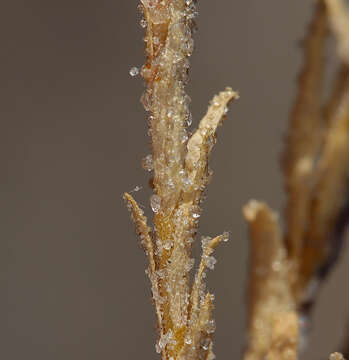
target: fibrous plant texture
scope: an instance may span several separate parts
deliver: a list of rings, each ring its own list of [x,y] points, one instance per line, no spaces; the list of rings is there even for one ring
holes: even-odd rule
[[[229,88],[214,97],[197,130],[191,136],[186,129],[192,122],[189,107],[190,100],[184,89],[188,79],[189,58],[193,50],[193,39],[192,35],[196,10],[194,0],[141,0],[141,7],[144,17],[142,23],[146,28],[145,45],[147,61],[140,71],[147,84],[142,100],[145,110],[150,112],[149,121],[149,130],[152,146],[152,154],[146,157],[143,162],[146,169],[153,171],[152,185],[154,192],[150,199],[150,204],[154,214],[154,227],[150,228],[142,211],[129,193],[124,195],[132,214],[149,261],[148,273],[151,284],[159,331],[159,339],[156,345],[157,352],[161,354],[163,360],[188,359],[213,359],[212,344],[212,337],[215,330],[215,323],[212,317],[213,295],[205,291],[204,279],[206,268],[213,269],[216,261],[211,253],[219,243],[228,239],[228,233],[212,238],[206,236],[202,240],[202,258],[192,285],[189,276],[194,264],[191,251],[201,212],[200,203],[212,173],[208,166],[208,159],[216,140],[216,130],[226,115],[229,102],[239,96]]]
[[[250,259],[248,329],[248,341],[245,359],[250,360],[279,359],[296,359],[306,344],[312,307],[320,285],[336,261],[342,248],[345,227],[348,222],[349,138],[349,75],[347,62],[349,58],[349,19],[348,12],[341,0],[318,0],[316,4],[313,18],[303,44],[304,52],[304,64],[298,82],[298,91],[291,115],[282,162],[287,196],[285,219],[286,228],[284,233],[281,231],[277,215],[263,202],[252,200],[244,209],[244,215],[249,225],[251,241]],[[324,58],[325,47],[331,28],[337,40],[339,68],[332,90],[327,98],[324,95],[324,81],[326,68]],[[337,353],[332,355],[331,359],[341,358]]]
[[[308,325],[312,307],[319,285],[335,262],[341,249],[345,225],[348,219],[349,119],[349,13],[341,0],[317,0],[315,6],[314,16],[304,41],[304,64],[298,82],[298,91],[291,115],[282,162],[287,198],[285,213],[285,231],[279,224],[278,215],[263,202],[252,200],[242,209],[249,226],[251,242],[248,288],[248,337],[244,358],[248,360],[296,360],[306,343]],[[192,122],[189,108],[190,99],[185,92],[185,86],[188,80],[189,58],[193,50],[193,31],[195,27],[196,6],[194,0],[141,0],[140,7],[144,17],[141,23],[145,30],[146,64],[140,69],[147,86],[141,100],[149,116],[149,132],[153,152],[143,160],[143,168],[154,173],[151,182],[153,190],[150,203],[153,214],[153,225],[149,225],[144,213],[130,194],[124,194],[149,262],[147,273],[150,280],[159,333],[156,350],[164,360],[213,360],[212,342],[215,324],[212,314],[214,296],[206,291],[204,281],[206,268],[213,269],[216,261],[212,254],[217,245],[228,239],[228,234],[202,238],[202,257],[193,281],[190,281],[190,272],[194,265],[192,246],[197,232],[204,192],[212,175],[208,165],[209,156],[216,141],[217,128],[226,116],[228,103],[239,95],[228,87],[213,98],[206,114],[192,135],[186,129]],[[324,98],[325,47],[331,28],[337,40],[339,66],[337,78],[328,98]],[[330,356],[331,360],[344,359],[338,352]],[[133,68],[130,73],[135,76],[139,69]]]

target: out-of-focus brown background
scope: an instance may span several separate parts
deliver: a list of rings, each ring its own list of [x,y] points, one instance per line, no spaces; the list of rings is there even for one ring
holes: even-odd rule
[[[122,192],[143,186],[136,196],[149,213],[147,175],[140,167],[141,159],[150,152],[144,111],[138,102],[144,86],[139,78],[130,79],[129,68],[143,64],[143,45],[136,0],[2,0],[0,16],[1,57],[0,78],[0,220],[0,360],[60,360],[155,359],[155,319],[148,282],[144,273],[146,262],[121,197]],[[208,278],[209,287],[216,295],[215,315],[217,323],[215,350],[218,359],[239,359],[244,341],[245,293],[248,241],[240,207],[250,198],[265,199],[275,209],[282,210],[284,201],[279,160],[289,109],[295,94],[295,78],[300,66],[301,54],[298,45],[310,16],[313,1],[234,1],[200,1],[195,53],[192,59],[191,83],[188,87],[196,126],[213,94],[228,85],[240,91],[242,100],[233,104],[228,119],[219,133],[219,140],[211,162],[215,175],[209,189],[199,234],[214,235],[229,229],[232,233],[230,242],[217,251],[218,264]],[[349,293],[346,288],[349,260],[346,256],[322,291],[316,311],[307,359],[325,359],[328,353],[339,349],[346,325]]]

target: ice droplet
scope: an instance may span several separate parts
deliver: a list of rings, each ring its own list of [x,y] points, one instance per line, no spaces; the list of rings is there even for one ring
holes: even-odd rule
[[[207,246],[212,239],[211,237],[207,236],[203,236],[202,235],[201,240],[202,249],[205,250]]]
[[[215,137],[211,134],[210,133],[207,137],[207,145],[209,146],[213,146],[215,141]]]
[[[208,338],[204,339],[201,343],[201,345],[204,350],[208,350],[211,342],[212,341]]]
[[[144,19],[143,18],[140,22],[141,27],[144,28],[147,26],[147,21]]]
[[[206,330],[208,334],[209,334],[213,333],[216,329],[216,326],[215,321],[216,320],[212,319],[208,321],[206,325]]]
[[[187,177],[183,179],[183,183],[186,188],[192,185],[193,182],[191,178]]]
[[[192,245],[194,241],[195,240],[191,237],[190,236],[187,240],[187,244],[190,245]]]
[[[192,342],[192,340],[190,336],[188,335],[187,335],[184,340],[184,342],[188,345],[190,345]]]
[[[200,214],[198,213],[193,213],[193,215],[192,215],[194,219],[198,219],[200,216]]]
[[[189,259],[189,260],[185,267],[185,270],[188,272],[193,268],[195,263],[195,259],[193,258],[191,259]]]
[[[133,77],[137,76],[139,73],[139,69],[136,67],[132,67],[129,72],[129,74]]]
[[[193,114],[189,113],[187,119],[186,118],[186,123],[188,127],[192,125],[192,115]]]
[[[132,193],[140,191],[142,188],[141,186],[137,186],[131,191],[129,192]]]
[[[185,132],[184,132],[181,138],[181,142],[184,143],[188,141],[188,134]]]
[[[225,231],[222,235],[222,239],[224,242],[228,242],[229,238],[229,232]]]
[[[174,339],[173,340],[173,335],[172,330],[170,330],[165,334],[161,334],[160,338],[158,341],[157,346],[160,351],[165,348],[167,344],[174,344],[176,343]]]
[[[173,244],[171,240],[167,240],[164,244],[163,246],[165,250],[169,251],[172,247]]]
[[[157,194],[156,196],[155,194],[150,197],[150,204],[152,209],[154,213],[158,213],[160,209],[161,205],[161,199]]]
[[[150,93],[147,91],[145,91],[142,96],[141,99],[141,103],[143,104],[144,108],[146,111],[150,111],[152,107],[152,102]]]
[[[146,156],[142,161],[142,166],[144,170],[149,171],[149,172],[153,170],[153,162],[152,155],[150,154]]]
[[[215,265],[217,262],[217,260],[212,256],[207,256],[206,261],[206,266],[211,270],[213,270]]]
[[[168,181],[168,185],[172,190],[173,188],[174,190],[175,186],[173,179],[169,179]]]

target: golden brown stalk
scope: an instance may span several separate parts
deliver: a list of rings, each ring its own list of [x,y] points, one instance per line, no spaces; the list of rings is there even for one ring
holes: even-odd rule
[[[305,61],[298,85],[298,94],[292,113],[284,157],[284,172],[286,188],[288,196],[286,210],[286,234],[283,240],[275,215],[264,203],[252,201],[244,208],[244,215],[249,224],[251,243],[250,255],[248,344],[244,359],[251,360],[297,359],[298,343],[304,345],[307,326],[298,326],[298,317],[302,317],[306,323],[309,319],[309,313],[317,291],[313,284],[319,284],[335,261],[341,245],[342,227],[342,219],[348,207],[349,161],[349,75],[347,59],[349,59],[349,14],[341,0],[318,0],[314,18],[304,44]],[[322,81],[325,70],[323,56],[327,34],[327,19],[329,13],[331,20],[331,24],[338,39],[341,64],[333,91],[325,107],[322,104]],[[342,359],[338,353],[331,355],[330,359]],[[277,264],[277,272],[273,271],[273,264]]]
[[[318,1],[314,17],[304,43],[304,65],[298,83],[298,94],[292,111],[283,160],[283,164],[286,189],[288,196],[286,210],[286,218],[287,230],[286,239],[290,258],[295,268],[294,274],[296,274],[302,248],[304,233],[306,229],[308,220],[307,215],[309,210],[313,181],[312,177],[317,153],[321,144],[322,125],[321,112],[321,102],[323,73],[324,69],[323,55],[327,31],[327,22],[326,9],[322,1]],[[294,283],[298,280],[294,278]]]
[[[340,213],[347,201],[349,178],[349,80],[347,77],[347,82],[339,102],[336,112],[331,120],[330,126],[327,132],[324,147],[319,164],[319,180],[315,187],[316,198],[314,197],[310,214],[310,225],[309,230],[305,239],[305,245],[302,257],[301,280],[300,287],[304,287],[315,272],[326,260],[331,249],[333,238],[333,233]]]
[[[330,17],[330,21],[331,27],[337,39],[338,44],[337,48],[339,56],[344,63],[349,64],[349,38],[348,34],[349,30],[349,14],[347,6],[343,0],[325,0],[329,13]]]
[[[349,40],[348,32],[349,26],[349,14],[342,2],[335,0],[326,0],[331,27],[337,39],[338,54],[342,63],[339,70],[334,88],[325,109],[326,129],[322,138],[322,146],[316,168],[311,176],[311,182],[314,186],[309,207],[305,217],[308,224],[303,236],[303,248],[300,256],[299,275],[297,286],[298,302],[302,302],[311,281],[320,269],[325,269],[330,266],[331,256],[336,250],[334,242],[338,243],[341,239],[335,239],[335,231],[341,212],[346,205],[348,178],[348,169],[349,133],[348,123],[349,105],[349,72],[343,43]]]
[[[189,308],[189,318],[188,327],[185,339],[185,343],[180,353],[179,359],[186,360],[196,360],[200,355],[199,359],[206,355],[208,359],[213,356],[212,349],[212,340],[215,329],[215,322],[211,314],[213,307],[213,295],[205,292],[205,284],[203,280],[206,268],[213,269],[216,261],[211,255],[216,247],[227,238],[224,234],[211,239],[209,238],[203,238],[202,245],[203,249],[203,253],[199,267],[197,271],[191,293]],[[198,354],[197,349],[200,349]]]
[[[248,296],[249,301],[248,314],[248,341],[245,360],[254,360],[273,359],[285,359],[284,352],[292,355],[287,359],[297,359],[298,332],[297,317],[289,283],[289,267],[286,257],[286,251],[277,219],[277,215],[264,203],[251,200],[243,209],[245,218],[248,222],[251,242],[250,247],[249,287]]]
[[[143,215],[143,211],[139,207],[133,197],[130,194],[126,193],[124,195],[124,199],[127,204],[133,220],[136,226],[136,231],[141,240],[141,243],[146,254],[149,262],[149,266],[147,271],[151,284],[154,301],[158,322],[161,323],[162,317],[159,301],[154,300],[159,298],[159,291],[157,279],[155,257],[154,253],[153,242],[150,233],[151,231],[147,224],[147,218]]]
[[[276,320],[273,325],[272,335],[270,348],[266,357],[267,360],[286,360],[297,359],[299,334],[298,319],[297,313],[293,311],[282,313]]]
[[[141,71],[147,86],[142,101],[146,110],[151,112],[149,123],[152,146],[152,155],[147,157],[144,162],[147,169],[153,171],[153,180],[154,194],[149,201],[154,214],[154,231],[150,233],[146,221],[132,197],[125,193],[125,199],[129,203],[150,262],[149,274],[156,311],[158,315],[158,326],[160,335],[156,348],[163,360],[192,359],[213,359],[212,346],[213,325],[212,313],[212,296],[206,293],[202,279],[204,268],[212,265],[211,253],[222,237],[215,238],[204,251],[202,261],[192,291],[189,285],[189,273],[194,264],[191,254],[192,243],[196,233],[201,212],[200,202],[210,176],[208,165],[208,159],[216,139],[216,129],[224,118],[229,102],[239,96],[229,88],[215,96],[205,116],[200,123],[198,128],[190,138],[186,128],[191,122],[189,107],[190,98],[184,92],[189,65],[188,59],[193,49],[192,29],[195,12],[194,0],[141,0],[144,16],[143,24],[147,24],[145,40],[147,60]]]
[[[338,108],[344,92],[345,93],[349,76],[349,66],[342,64],[337,71],[333,86],[332,91],[324,107],[324,113],[325,123],[326,131],[333,120],[333,119]]]

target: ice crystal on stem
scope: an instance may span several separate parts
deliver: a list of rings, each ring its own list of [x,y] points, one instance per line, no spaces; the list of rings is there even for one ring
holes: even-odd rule
[[[216,246],[227,239],[227,234],[211,239],[204,248],[201,262],[191,290],[189,282],[189,272],[194,264],[191,254],[191,249],[201,213],[200,205],[203,193],[209,181],[212,172],[208,169],[208,159],[216,139],[216,131],[226,114],[229,102],[239,96],[229,88],[214,97],[205,116],[201,121],[198,128],[193,135],[189,134],[186,128],[192,124],[192,117],[189,109],[190,99],[185,93],[185,86],[188,80],[189,58],[193,50],[193,20],[196,15],[195,1],[181,0],[141,0],[141,7],[144,18],[142,22],[146,29],[145,46],[147,61],[140,71],[146,83],[146,89],[141,100],[146,111],[150,111],[149,125],[152,147],[152,155],[143,159],[143,168],[154,173],[152,181],[154,193],[149,201],[154,214],[154,231],[147,226],[146,219],[131,195],[125,193],[125,198],[128,203],[150,263],[148,271],[158,320],[159,336],[156,348],[161,354],[163,360],[180,360],[213,359],[212,346],[212,337],[215,325],[212,318],[213,298],[211,294],[206,293],[203,281],[206,267],[213,268],[216,261],[211,255]]]
[[[342,0],[317,0],[314,17],[304,42],[304,63],[298,84],[298,92],[291,116],[283,160],[287,198],[285,222],[286,226],[285,235],[281,232],[277,215],[264,203],[252,200],[244,208],[244,214],[249,226],[251,242],[250,259],[248,315],[248,337],[244,360],[297,360],[299,348],[305,343],[306,331],[309,327],[310,311],[318,286],[337,259],[343,236],[343,214],[347,216],[348,175],[349,157],[349,14]],[[206,291],[205,280],[207,268],[213,270],[217,260],[211,255],[218,244],[228,241],[228,233],[213,238],[202,237],[202,257],[191,287],[188,274],[194,265],[191,250],[201,215],[201,202],[212,173],[208,166],[209,155],[216,141],[216,130],[226,116],[228,103],[239,96],[229,88],[213,97],[206,114],[192,135],[187,129],[193,123],[189,108],[190,100],[184,89],[188,79],[189,59],[194,48],[192,34],[196,15],[195,0],[140,0],[143,17],[141,25],[146,31],[145,40],[146,62],[141,69],[131,68],[130,75],[135,76],[140,72],[147,85],[141,100],[146,111],[150,112],[148,133],[151,137],[152,153],[143,160],[143,167],[154,175],[151,182],[154,192],[150,198],[154,226],[149,227],[145,216],[131,195],[126,193],[125,197],[149,262],[148,273],[158,322],[159,336],[155,349],[165,360],[213,360],[213,335],[216,326],[212,314],[214,295]],[[329,23],[337,39],[338,51],[341,64],[333,91],[323,105],[323,81],[325,70],[323,58]],[[330,355],[330,360],[344,359],[338,352]]]
[[[129,72],[132,77],[134,77],[138,75],[139,73],[139,69],[136,67],[132,67]]]

